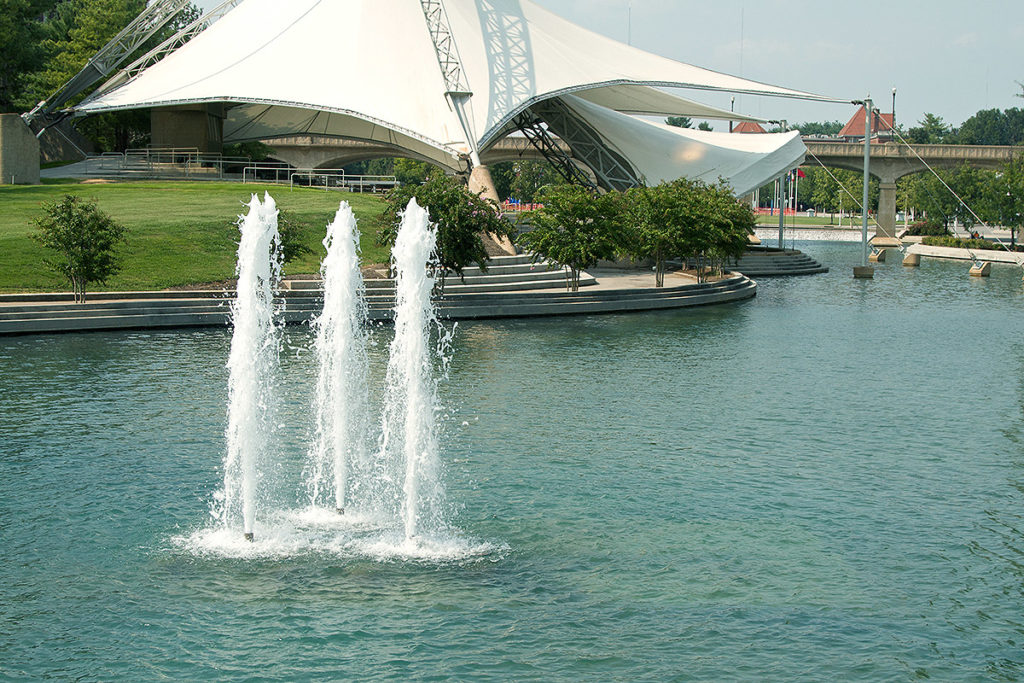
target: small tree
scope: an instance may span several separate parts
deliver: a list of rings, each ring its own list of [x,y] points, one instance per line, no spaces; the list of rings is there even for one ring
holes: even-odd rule
[[[394,246],[401,220],[401,214],[413,197],[429,212],[430,220],[437,224],[437,267],[440,272],[442,288],[445,274],[451,271],[461,277],[465,267],[475,263],[485,272],[488,256],[481,235],[485,233],[497,236],[508,236],[510,224],[499,216],[493,203],[473,194],[457,180],[437,171],[423,185],[402,185],[388,193],[383,217],[384,225],[379,238],[381,245]]]
[[[37,242],[56,252],[55,258],[43,260],[52,270],[68,278],[71,283],[76,303],[85,302],[87,285],[93,281],[104,285],[110,277],[120,272],[121,260],[115,250],[119,244],[125,242],[125,228],[97,208],[95,202],[83,200],[78,196],[64,195],[62,199],[53,203],[44,204],[45,215],[35,221],[40,231],[32,236]]]
[[[688,185],[663,185],[653,187],[640,186],[627,190],[624,196],[622,217],[624,226],[620,242],[624,250],[638,261],[650,258],[655,261],[655,287],[664,286],[665,261],[669,256],[682,254],[686,252],[687,228],[683,215],[683,191]]]
[[[564,185],[547,188],[539,196],[545,207],[533,215],[533,229],[519,237],[519,244],[535,253],[535,258],[543,257],[562,264],[567,272],[567,289],[578,292],[580,271],[595,265],[599,259],[615,257],[616,249],[615,231],[619,224],[619,193],[599,195],[579,186]]]

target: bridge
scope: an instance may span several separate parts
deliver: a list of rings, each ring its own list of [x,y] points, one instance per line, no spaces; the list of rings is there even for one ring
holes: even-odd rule
[[[879,179],[878,235],[894,237],[896,220],[896,182],[899,178],[928,170],[925,162],[933,168],[946,169],[958,167],[966,163],[975,167],[993,169],[1000,168],[1024,151],[1022,147],[998,146],[925,144],[909,146],[892,142],[871,144],[870,174]],[[864,144],[858,143],[804,139],[808,151],[806,165],[820,165],[863,172]]]
[[[1024,151],[1023,147],[962,145],[905,145],[890,142],[871,145],[870,173],[880,180],[878,222],[880,235],[894,237],[896,222],[896,182],[899,178],[927,170],[924,162],[935,168],[954,168],[966,163],[979,168],[999,169]],[[297,168],[338,168],[354,162],[385,157],[409,157],[409,151],[392,145],[311,135],[303,135],[264,141],[274,149],[273,158]],[[808,150],[806,165],[821,165],[861,172],[863,168],[864,143],[804,139]],[[525,137],[506,137],[481,154],[482,163],[489,164],[523,159],[542,160],[542,156]],[[558,141],[565,152],[571,156],[568,146]]]

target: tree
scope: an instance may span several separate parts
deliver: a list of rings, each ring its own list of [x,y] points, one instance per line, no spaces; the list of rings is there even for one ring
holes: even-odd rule
[[[436,167],[426,162],[416,160],[407,158],[396,158],[394,161],[394,174],[398,182],[404,185],[409,184],[419,185],[425,182],[432,172],[437,171]]]
[[[291,218],[291,214],[279,209],[278,214],[278,230],[281,264],[285,265],[304,255],[314,253],[313,249],[308,246],[305,235],[309,230],[310,226],[303,222]]]
[[[1024,156],[1017,156],[1003,168],[1002,173],[998,175],[999,181],[995,185],[993,191],[997,199],[993,202],[996,206],[1000,216],[999,220],[1003,225],[1011,228],[1011,242],[1016,245],[1017,234],[1024,226]]]
[[[539,193],[546,187],[566,184],[566,180],[562,177],[551,163],[544,161],[521,160],[514,163],[513,170],[513,175],[510,185],[510,196],[522,202],[531,203],[535,202]]]
[[[671,116],[666,119],[666,123],[671,126],[683,128],[693,128],[691,117],[679,116]]]
[[[26,85],[27,76],[41,67],[45,58],[45,53],[41,44],[44,36],[42,18],[45,11],[54,3],[35,0],[0,0],[0,113],[13,112],[22,108],[18,103],[22,100],[22,92]]]
[[[670,186],[663,184],[653,187],[642,186],[631,188],[625,192],[622,217],[623,229],[620,244],[635,260],[653,259],[655,263],[655,287],[662,287],[664,283],[665,261],[671,255],[678,255],[685,252],[687,234],[683,218],[686,203],[682,191],[685,185]]]
[[[707,121],[703,121],[697,126],[698,130],[707,131],[713,131],[713,127]]]
[[[920,121],[918,126],[909,129],[906,136],[909,142],[916,144],[938,144],[943,143],[951,131],[949,125],[944,122],[941,117],[930,113],[926,113],[924,119]]]
[[[948,141],[959,144],[982,145],[1019,145],[1024,143],[1024,110],[1012,108],[1005,111],[997,109],[981,110],[966,120],[957,131],[948,136]]]
[[[843,129],[843,124],[838,121],[827,121],[823,122],[808,122],[794,125],[794,128],[800,131],[803,136],[831,136],[836,135]]]
[[[435,170],[425,183],[402,185],[388,193],[383,218],[384,226],[378,239],[383,246],[393,246],[401,223],[401,215],[412,198],[429,211],[431,221],[437,224],[436,270],[440,273],[442,289],[446,273],[453,272],[461,277],[465,266],[475,263],[485,270],[488,257],[482,238],[483,233],[498,236],[508,236],[509,223],[499,216],[493,203],[473,194],[458,180]]]
[[[601,195],[588,189],[573,185],[546,187],[539,196],[545,207],[533,215],[533,229],[519,236],[519,244],[534,253],[535,259],[546,258],[561,264],[566,269],[567,289],[578,292],[580,272],[596,264],[598,260],[613,258],[617,251],[616,230],[619,226],[620,206],[620,194],[613,192]]]
[[[68,278],[72,286],[75,302],[85,302],[87,285],[92,282],[103,284],[111,277],[120,271],[121,261],[116,251],[119,244],[125,242],[126,229],[96,207],[95,202],[82,200],[79,196],[65,195],[61,200],[43,205],[45,215],[35,221],[40,231],[31,236],[42,245],[56,252],[56,257],[43,260],[52,270]]]

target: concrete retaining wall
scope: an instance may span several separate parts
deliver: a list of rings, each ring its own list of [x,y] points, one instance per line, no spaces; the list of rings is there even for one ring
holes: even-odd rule
[[[18,114],[0,114],[0,184],[38,184],[40,180],[40,156],[39,143],[32,131]]]

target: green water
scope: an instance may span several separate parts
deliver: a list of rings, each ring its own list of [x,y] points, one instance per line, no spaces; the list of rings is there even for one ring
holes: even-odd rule
[[[248,557],[198,550],[186,540],[212,522],[208,511],[222,477],[228,330],[33,336],[0,339],[0,680],[710,680],[1017,680],[1024,675],[1024,292],[1017,269],[996,267],[990,279],[967,278],[967,264],[926,261],[919,270],[885,263],[870,283],[850,279],[858,246],[809,242],[798,246],[833,268],[828,275],[761,281],[757,298],[746,303],[678,312],[459,324],[449,382],[442,386],[445,475],[451,522],[477,551],[445,559],[405,559],[320,543]],[[290,328],[282,355],[277,446],[281,454],[266,495],[280,509],[299,505],[313,372],[308,331]],[[373,372],[382,375],[388,330],[379,329]]]

